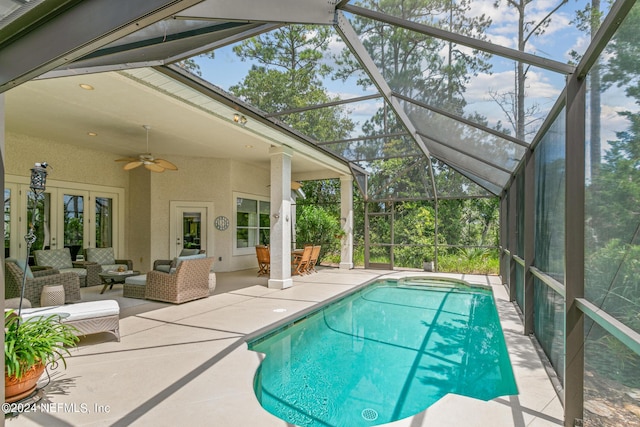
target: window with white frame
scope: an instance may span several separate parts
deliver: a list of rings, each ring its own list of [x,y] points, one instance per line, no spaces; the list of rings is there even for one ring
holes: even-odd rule
[[[253,249],[256,245],[265,245],[269,244],[270,236],[270,222],[269,218],[270,212],[270,201],[254,196],[248,196],[236,195],[236,237],[235,248],[241,251],[244,247]]]

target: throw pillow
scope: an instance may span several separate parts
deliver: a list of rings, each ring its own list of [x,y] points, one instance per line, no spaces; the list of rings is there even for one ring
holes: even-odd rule
[[[103,265],[112,265],[116,264],[114,255],[113,248],[87,248],[85,249],[87,261],[94,262]]]
[[[180,257],[187,256],[196,255],[200,253],[200,249],[185,248],[181,250]]]
[[[174,264],[176,269],[177,269],[181,262],[185,260],[197,259],[201,259],[206,258],[206,254],[197,254],[195,255],[184,256],[176,257],[174,260]]]
[[[25,260],[20,260],[13,258],[7,258],[6,261],[15,263],[22,271],[25,271]],[[34,276],[29,266],[27,264],[26,269],[26,276],[29,280],[34,278]]]

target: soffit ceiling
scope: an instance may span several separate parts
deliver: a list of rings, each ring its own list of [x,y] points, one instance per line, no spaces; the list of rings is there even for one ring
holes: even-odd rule
[[[234,109],[209,99],[207,105],[196,105],[198,94],[172,81],[171,86],[166,86],[167,77],[148,68],[119,72],[109,72],[31,81],[8,91],[5,95],[6,131],[116,154],[123,157],[136,156],[147,151],[144,125],[149,125],[149,151],[157,157],[171,159],[170,155],[232,159],[267,169],[270,167],[269,147],[285,144],[295,149],[291,164],[295,180],[310,177],[336,177],[349,171],[343,162],[336,158],[314,154],[308,146],[250,118],[243,127],[233,121]],[[162,92],[144,80],[154,80],[158,86],[165,82]],[[92,85],[93,90],[82,90],[81,84]],[[184,101],[184,96],[193,99],[189,104]],[[91,131],[97,136],[88,136]],[[181,91],[182,97],[176,96]]]

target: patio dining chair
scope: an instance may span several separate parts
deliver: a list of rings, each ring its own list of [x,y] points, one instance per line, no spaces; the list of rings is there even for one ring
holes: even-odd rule
[[[306,272],[309,273],[318,271],[315,268],[316,265],[318,260],[321,248],[321,245],[315,245],[312,249],[310,257],[310,259],[306,268]]]
[[[265,275],[270,275],[270,254],[268,246],[258,245],[256,248],[256,256],[257,258],[259,271],[258,272],[258,277]]]
[[[292,265],[292,275],[297,275],[308,274],[307,269],[310,260],[313,246],[305,246],[302,252],[298,254],[294,254],[294,257]]]

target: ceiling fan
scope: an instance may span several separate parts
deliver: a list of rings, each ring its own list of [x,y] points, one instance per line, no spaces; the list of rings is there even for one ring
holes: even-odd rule
[[[123,170],[131,170],[139,166],[144,165],[145,168],[153,172],[162,173],[165,169],[177,171],[179,169],[172,163],[166,160],[158,158],[154,158],[152,154],[149,151],[149,131],[152,127],[148,125],[143,125],[146,131],[146,136],[147,152],[141,154],[136,158],[132,157],[117,159],[114,161],[119,162],[129,162],[123,166]]]

